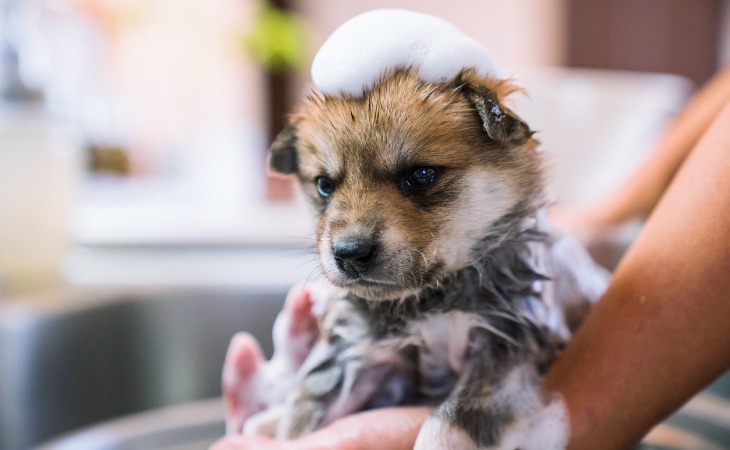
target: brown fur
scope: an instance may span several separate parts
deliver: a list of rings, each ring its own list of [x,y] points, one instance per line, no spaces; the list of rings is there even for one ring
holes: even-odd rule
[[[271,167],[281,172],[295,173],[319,213],[317,235],[319,239],[334,239],[353,230],[378,238],[388,232],[399,238],[382,249],[373,277],[388,284],[376,286],[345,285],[367,299],[388,299],[410,294],[419,288],[436,283],[445,274],[444,263],[438,254],[444,235],[454,220],[463,220],[458,213],[463,207],[462,196],[477,168],[501,175],[495,183],[506,183],[516,202],[536,197],[542,188],[540,159],[536,151],[537,144],[528,128],[500,103],[516,88],[507,81],[480,77],[468,69],[447,83],[425,83],[411,70],[400,69],[389,73],[361,98],[312,94],[294,114],[290,126],[272,147]],[[422,166],[441,168],[437,184],[417,195],[403,191],[401,182],[408,169]],[[317,193],[316,178],[325,175],[334,181],[336,189],[331,198],[325,200]],[[324,264],[326,275],[336,284],[345,284]],[[326,259],[329,249],[320,247],[320,257]]]

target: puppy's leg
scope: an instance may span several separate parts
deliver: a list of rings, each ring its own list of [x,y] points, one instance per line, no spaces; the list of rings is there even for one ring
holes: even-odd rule
[[[363,359],[342,358],[330,366],[326,362],[321,368],[308,374],[287,402],[286,414],[282,419],[277,438],[286,439],[302,436],[345,416],[368,409],[404,404],[404,399],[412,395],[415,389],[412,377],[400,370],[398,366],[387,363],[377,363]]]
[[[502,363],[489,361],[486,356],[472,359],[465,368],[466,374],[444,403],[439,406],[425,423],[418,437],[414,449],[419,450],[452,449],[467,449],[471,450],[493,448],[499,441],[513,416],[512,411],[504,405],[495,404],[493,395],[500,390],[505,368]]]
[[[296,372],[313,346],[318,334],[316,319],[312,316],[312,302],[311,293],[306,286],[297,286],[290,291],[283,309],[279,314],[275,323],[273,337],[275,351],[271,361],[265,362],[258,342],[249,333],[239,333],[231,340],[224,364],[222,384],[226,407],[226,425],[228,434],[241,433],[247,420],[263,410],[282,403],[287,390],[293,386]],[[266,428],[263,424],[271,421],[275,414],[266,414],[267,420],[257,420],[258,425],[246,426],[247,430],[256,431],[260,428]]]
[[[302,367],[296,387],[287,398],[285,411],[277,436],[281,438],[294,438],[308,433],[337,419],[361,410],[403,403],[413,398],[415,390],[415,365],[412,352],[404,351],[399,338],[395,343],[373,337],[370,321],[366,312],[356,307],[346,297],[329,302],[328,309],[321,323],[321,336]]]
[[[498,366],[482,363],[458,389],[434,413],[425,423],[419,435],[414,450],[454,449],[485,450],[563,450],[567,444],[568,432],[567,413],[560,399],[546,398],[540,390],[537,370],[533,364],[523,363],[505,372],[498,370]]]
[[[346,364],[339,358],[341,350],[323,341],[319,341],[304,364],[314,366],[300,375],[300,379],[296,386],[288,395],[281,415],[276,436],[280,439],[289,439],[298,437],[309,433],[323,424],[323,420],[332,402],[341,393]]]

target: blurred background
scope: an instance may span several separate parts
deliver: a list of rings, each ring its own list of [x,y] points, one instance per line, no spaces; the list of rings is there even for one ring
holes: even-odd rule
[[[508,75],[527,88],[528,95],[515,98],[515,108],[539,133],[551,166],[551,191],[557,203],[574,204],[590,201],[617,184],[645,157],[657,135],[697,87],[706,80],[730,57],[730,2],[719,0],[511,0],[393,1],[213,0],[0,0],[0,449],[27,449],[59,434],[106,419],[217,396],[220,367],[228,338],[238,329],[253,331],[270,351],[269,328],[288,288],[294,282],[316,278],[309,216],[285,180],[267,176],[264,151],[283,125],[291,105],[310,88],[309,63],[318,46],[344,20],[372,8],[398,7],[431,13],[446,19],[489,48]],[[187,411],[160,419],[169,426],[190,429],[196,413]],[[214,434],[220,432],[219,405],[215,400],[204,410]],[[84,441],[67,448],[122,448]]]
[[[506,72],[528,87],[529,97],[517,99],[521,109],[553,154],[577,148],[584,180],[575,180],[576,169],[561,172],[558,198],[563,201],[583,200],[625,174],[626,170],[607,170],[597,175],[602,181],[596,186],[594,170],[611,151],[640,159],[658,125],[646,116],[623,141],[610,120],[632,119],[638,109],[654,108],[653,115],[676,109],[694,85],[704,82],[720,65],[728,52],[725,2],[719,0],[675,1],[665,0],[580,2],[564,0],[497,2],[358,1],[354,2],[284,0],[266,3],[252,0],[1,0],[0,23],[0,282],[6,294],[33,292],[62,285],[213,284],[245,282],[230,248],[305,245],[301,238],[310,234],[305,211],[292,209],[287,183],[266,177],[263,160],[268,143],[282,127],[291,104],[309,88],[309,61],[321,42],[340,23],[359,12],[376,7],[402,7],[431,13],[449,20],[490,48]],[[231,258],[222,264],[180,250],[192,247],[207,247],[206,255]],[[566,71],[562,68],[616,69],[627,73]],[[611,107],[623,101],[632,106],[615,115]],[[645,72],[671,74],[676,77],[643,77]],[[587,130],[569,140],[557,134]],[[613,129],[605,146],[602,132]]]

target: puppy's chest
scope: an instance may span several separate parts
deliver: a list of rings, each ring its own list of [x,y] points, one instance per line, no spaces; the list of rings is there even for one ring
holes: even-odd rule
[[[496,337],[503,337],[514,342],[522,339],[520,334],[528,324],[534,322],[534,310],[539,307],[542,301],[539,281],[544,280],[542,276],[534,272],[518,282],[507,283],[500,280],[493,274],[487,276],[483,270],[472,269],[447,280],[440,289],[427,289],[416,298],[395,301],[373,302],[347,296],[344,300],[351,303],[354,314],[362,317],[361,323],[367,327],[367,331],[374,339],[389,340],[401,338],[412,341],[414,333],[439,335],[444,338],[460,334],[467,334],[475,329],[489,328]],[[444,336],[444,327],[448,332],[448,336]]]
[[[368,302],[358,299],[346,299],[354,305],[354,311],[364,319],[360,322],[367,328],[365,332],[377,345],[400,348],[402,352],[417,353],[419,360],[427,357],[446,362],[456,370],[455,358],[467,359],[473,354],[489,353],[494,356],[498,353],[512,353],[523,348],[526,340],[534,339],[533,321],[531,311],[541,301],[540,293],[530,289],[508,298],[504,297],[481,286],[467,285],[463,286],[449,286],[448,290],[427,292],[422,299],[400,302]]]
[[[485,289],[468,289],[464,291],[455,288],[448,294],[431,292],[429,296],[409,302],[368,302],[360,299],[348,297],[338,299],[330,310],[328,323],[334,324],[329,331],[328,350],[320,353],[324,358],[311,366],[310,376],[322,371],[344,377],[347,370],[331,371],[332,367],[354,365],[364,371],[357,377],[362,381],[364,376],[372,379],[371,383],[386,386],[374,396],[377,400],[373,405],[382,406],[407,403],[423,403],[436,404],[444,400],[458,383],[466,378],[474,365],[485,359],[496,366],[508,366],[517,359],[524,359],[526,349],[536,347],[528,343],[537,341],[534,327],[519,318],[526,304],[539,301],[538,295],[507,302]],[[348,385],[343,378],[338,381],[332,378],[331,387]],[[462,294],[457,297],[449,294]]]

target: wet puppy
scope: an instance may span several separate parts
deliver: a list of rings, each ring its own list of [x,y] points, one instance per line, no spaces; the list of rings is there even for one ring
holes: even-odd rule
[[[595,299],[604,291],[607,278],[577,242],[552,230],[546,221],[543,164],[538,144],[528,126],[505,106],[504,99],[516,89],[509,81],[480,76],[466,69],[450,80],[434,83],[421,81],[414,70],[402,68],[389,71],[361,97],[313,93],[304,101],[271,148],[270,167],[276,172],[294,175],[316,211],[317,248],[323,273],[333,287],[316,292],[314,306],[319,336],[300,367],[290,376],[290,391],[265,404],[267,411],[249,419],[248,430],[268,430],[282,439],[302,435],[349,413],[376,407],[405,404],[438,405],[420,433],[417,448],[492,449],[560,448],[566,437],[560,405],[538,392],[539,376],[554,359]],[[539,430],[541,436],[528,438],[529,430]]]

